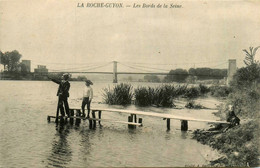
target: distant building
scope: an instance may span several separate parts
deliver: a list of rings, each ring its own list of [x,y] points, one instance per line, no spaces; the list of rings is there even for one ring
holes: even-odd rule
[[[45,65],[37,65],[37,68],[34,69],[34,72],[37,73],[48,73],[48,70]]]
[[[31,60],[22,60],[21,64],[23,64],[25,69],[23,70],[26,72],[31,72]]]

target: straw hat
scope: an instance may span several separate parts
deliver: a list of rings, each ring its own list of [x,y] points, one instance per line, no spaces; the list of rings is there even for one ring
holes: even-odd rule
[[[68,79],[70,76],[70,74],[69,73],[65,73],[61,76]]]
[[[87,84],[93,85],[93,83],[89,80],[88,79],[85,81],[86,83]]]

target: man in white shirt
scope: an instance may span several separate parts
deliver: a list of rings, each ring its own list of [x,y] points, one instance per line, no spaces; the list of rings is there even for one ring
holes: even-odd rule
[[[89,86],[94,84],[89,80],[86,80],[86,85],[83,92],[83,96],[82,107],[83,117],[85,117],[85,106],[87,105],[88,112],[87,117],[88,118],[89,118],[90,110],[90,104],[93,98],[93,90],[91,86]]]

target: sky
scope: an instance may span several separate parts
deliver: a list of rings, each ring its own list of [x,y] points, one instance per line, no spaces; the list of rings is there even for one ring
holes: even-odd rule
[[[118,71],[166,72],[171,69],[182,68],[186,69],[202,67],[219,68],[228,68],[228,59],[236,59],[238,68],[244,66],[243,61],[245,54],[242,50],[247,49],[251,46],[255,47],[260,46],[260,1],[226,1],[222,0],[216,1],[201,0],[197,1],[150,1],[102,0],[94,2],[109,3],[123,3],[124,8],[97,8],[77,7],[78,3],[90,3],[95,1],[80,0],[76,1],[52,0],[12,0],[6,1],[0,0],[0,48],[2,52],[17,50],[22,54],[22,59],[32,60],[32,69],[39,65],[46,65],[51,70],[70,70],[85,71],[89,70],[98,71],[112,71],[113,61],[118,61]],[[179,8],[133,8],[134,3],[143,5],[143,3],[156,5],[161,4],[177,4],[183,6]],[[260,60],[260,48],[256,55],[256,59]]]

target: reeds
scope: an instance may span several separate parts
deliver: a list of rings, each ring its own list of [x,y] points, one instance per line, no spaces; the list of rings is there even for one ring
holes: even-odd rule
[[[135,90],[135,103],[140,106],[146,106],[153,105],[159,107],[170,107],[174,106],[173,102],[173,98],[176,97],[175,91],[175,87],[172,85],[162,85],[154,88],[150,87],[140,87],[136,89]]]
[[[103,100],[104,100],[106,104],[115,105],[126,105],[131,104],[132,98],[133,98],[132,87],[133,89],[132,85],[123,83],[116,85],[111,89],[110,88],[110,87],[103,89]]]
[[[190,100],[198,97],[208,93],[209,91],[214,96],[227,96],[230,92],[229,88],[225,87],[215,86],[210,88],[206,86],[201,84],[198,86],[188,87],[188,85],[176,85],[176,86],[169,84],[162,85],[155,87],[149,87],[151,86],[146,87],[142,86],[137,88],[133,90],[132,84],[128,84],[120,83],[122,84],[115,85],[112,89],[108,88],[103,89],[103,98],[106,103],[112,105],[124,105],[131,104],[133,97],[135,98],[135,104],[141,106],[151,106],[151,105],[159,107],[174,107],[173,99],[178,97],[182,97],[186,98]]]

